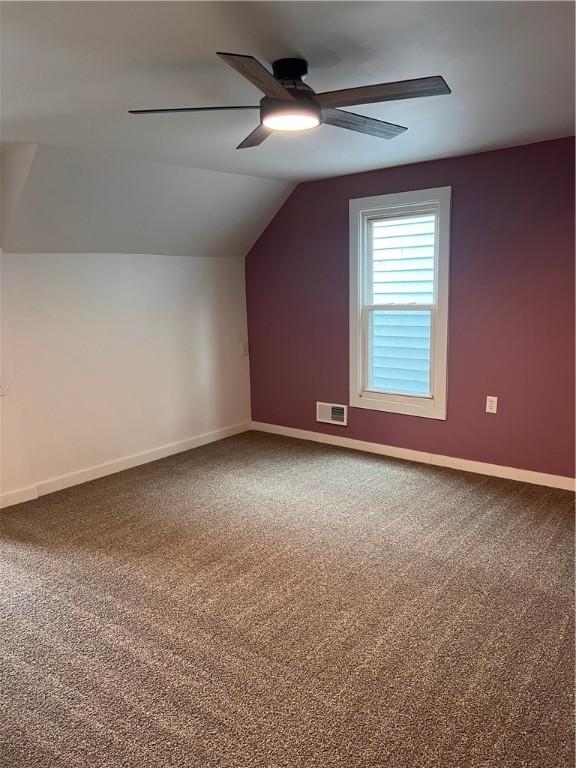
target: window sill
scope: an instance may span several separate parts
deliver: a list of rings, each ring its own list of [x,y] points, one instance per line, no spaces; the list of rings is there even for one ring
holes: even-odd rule
[[[441,420],[446,420],[446,404],[430,398],[422,398],[365,391],[360,395],[350,395],[350,407],[366,409]]]

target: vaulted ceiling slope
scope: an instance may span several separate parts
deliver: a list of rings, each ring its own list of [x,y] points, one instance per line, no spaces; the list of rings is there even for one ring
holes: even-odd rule
[[[458,155],[572,135],[574,128],[574,2],[213,2],[1,2],[2,133],[5,141],[32,142],[99,150],[137,159],[299,181]],[[435,75],[445,76],[453,95],[353,107],[353,111],[408,127],[408,131],[389,142],[326,125],[304,135],[274,135],[259,148],[236,152],[235,147],[256,125],[254,112],[129,116],[130,108],[258,104],[261,94],[215,55],[218,50],[252,54],[267,64],[283,56],[302,56],[310,62],[309,84],[318,91]]]
[[[291,191],[293,185],[288,182],[163,164],[112,159],[101,154],[44,145],[28,145],[5,146],[2,154],[3,228],[2,247],[5,252],[22,253],[83,253],[116,252],[208,257],[215,256],[243,257],[247,252]]]

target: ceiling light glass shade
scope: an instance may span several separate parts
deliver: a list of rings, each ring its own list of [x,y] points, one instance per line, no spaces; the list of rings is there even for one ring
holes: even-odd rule
[[[318,118],[314,116],[294,113],[296,114],[272,114],[263,119],[263,124],[267,127],[273,130],[288,131],[298,131],[310,129],[318,126],[320,122]]]
[[[273,130],[284,131],[299,131],[311,129],[321,124],[321,107],[309,98],[303,97],[293,101],[264,98],[261,102],[261,121],[264,126]]]

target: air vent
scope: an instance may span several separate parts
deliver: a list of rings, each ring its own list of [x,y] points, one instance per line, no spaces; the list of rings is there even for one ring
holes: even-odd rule
[[[343,426],[347,426],[347,406],[345,405],[317,402],[316,413],[316,421],[321,422],[335,424]]]

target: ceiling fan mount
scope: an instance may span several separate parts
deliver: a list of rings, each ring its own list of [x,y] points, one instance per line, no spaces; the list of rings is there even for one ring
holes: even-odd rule
[[[260,90],[264,95],[259,105],[247,105],[212,107],[192,107],[130,110],[130,114],[149,114],[238,110],[260,110],[260,124],[238,145],[238,149],[258,146],[274,131],[301,131],[316,127],[322,123],[381,138],[390,139],[406,131],[406,127],[339,109],[348,106],[447,94],[452,92],[442,76],[434,76],[358,87],[319,93],[315,92],[303,81],[308,72],[308,62],[300,58],[281,58],[272,63],[272,74],[253,56],[220,52],[218,56]]]
[[[304,80],[308,74],[308,62],[300,58],[282,58],[272,62],[272,69],[274,77],[280,81],[293,81]]]

